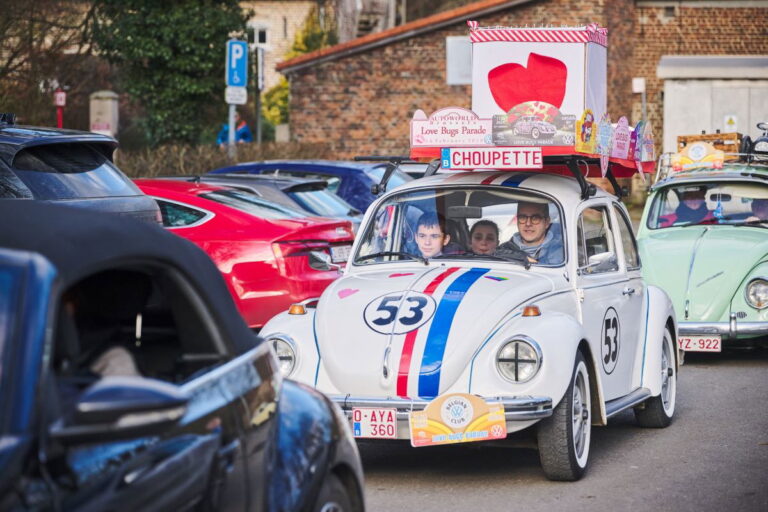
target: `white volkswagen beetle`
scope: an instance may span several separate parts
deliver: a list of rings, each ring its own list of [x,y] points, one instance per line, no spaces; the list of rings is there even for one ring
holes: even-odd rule
[[[317,300],[307,302],[273,318],[261,331],[276,347],[285,375],[318,388],[340,405],[350,419],[356,437],[410,439],[414,446],[497,439],[529,427],[535,427],[543,469],[551,480],[576,480],[587,470],[592,425],[605,425],[611,416],[632,407],[641,426],[667,427],[675,411],[677,364],[675,313],[664,291],[645,284],[627,211],[616,197],[572,177],[544,173],[477,171],[434,175],[405,184],[385,194],[369,208],[345,271]]]

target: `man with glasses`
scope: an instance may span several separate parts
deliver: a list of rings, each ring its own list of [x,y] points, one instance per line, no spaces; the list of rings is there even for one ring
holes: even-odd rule
[[[517,204],[517,224],[518,232],[514,234],[511,240],[499,246],[496,253],[501,255],[505,252],[517,252],[521,250],[526,253],[531,263],[537,263],[546,265],[559,264],[563,262],[563,242],[559,229],[550,229],[551,223],[548,204],[522,201]]]

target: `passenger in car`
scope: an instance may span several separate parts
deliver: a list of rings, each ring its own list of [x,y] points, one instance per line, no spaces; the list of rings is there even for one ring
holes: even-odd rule
[[[426,212],[418,219],[414,238],[416,243],[421,254],[424,258],[432,258],[442,255],[443,249],[450,241],[451,236],[446,233],[446,221],[443,216],[434,212]]]
[[[747,218],[745,222],[768,222],[768,199],[756,198],[751,201],[751,210],[753,215]]]
[[[517,204],[517,224],[518,232],[514,234],[511,240],[500,245],[496,253],[502,255],[506,252],[516,252],[521,249],[527,254],[530,262],[548,265],[563,263],[563,242],[560,229],[551,229],[552,224],[549,214],[548,204],[522,201]]]
[[[680,202],[674,213],[660,217],[660,227],[667,227],[677,223],[696,224],[708,221],[715,221],[714,213],[708,209],[706,203],[707,186],[696,186],[694,187],[686,187],[680,190],[678,197]]]
[[[495,252],[499,243],[499,227],[493,221],[487,220],[480,220],[473,225],[470,231],[470,249],[472,253],[491,255]]]

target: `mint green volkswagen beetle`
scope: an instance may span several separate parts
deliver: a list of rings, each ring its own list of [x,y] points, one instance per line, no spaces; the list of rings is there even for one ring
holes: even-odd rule
[[[660,173],[660,178],[652,188],[644,210],[637,237],[646,283],[663,288],[672,299],[679,323],[678,347],[684,351],[720,352],[723,347],[735,346],[768,345],[768,162],[756,162],[754,153],[744,159],[752,162],[725,162],[720,169],[691,166],[679,172]]]

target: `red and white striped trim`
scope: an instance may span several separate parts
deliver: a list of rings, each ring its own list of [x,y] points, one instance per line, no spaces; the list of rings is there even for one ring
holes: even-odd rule
[[[495,27],[479,28],[477,21],[471,20],[467,22],[470,29],[470,40],[474,43],[506,41],[519,42],[580,43],[593,42],[607,47],[607,29],[593,23],[585,27],[563,28],[527,28]]]

